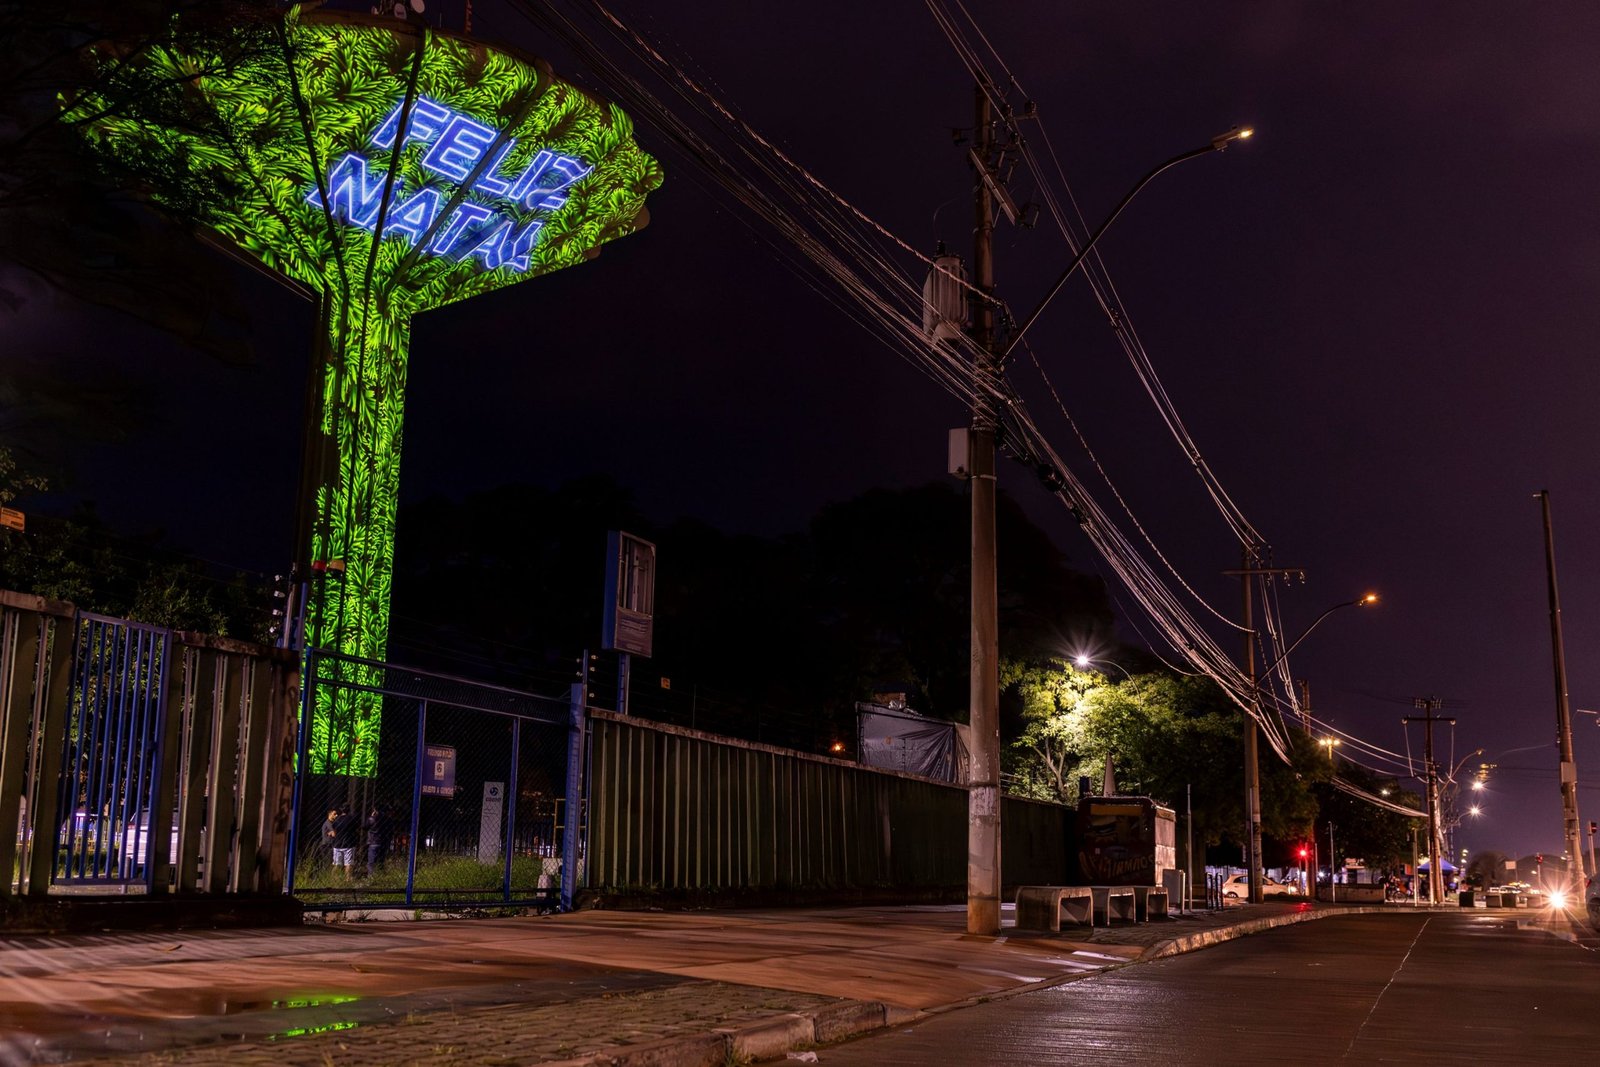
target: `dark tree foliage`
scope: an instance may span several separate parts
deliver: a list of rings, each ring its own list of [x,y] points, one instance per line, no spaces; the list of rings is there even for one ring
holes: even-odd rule
[[[1360,858],[1368,869],[1398,871],[1410,859],[1413,829],[1426,825],[1423,820],[1387,810],[1338,790],[1325,780],[1315,786],[1319,810],[1315,826],[1323,850],[1327,848],[1327,827],[1330,820],[1334,825],[1334,847],[1340,862],[1347,857]],[[1340,760],[1338,769],[1341,777],[1376,795],[1387,789],[1389,800],[1422,813],[1426,809],[1423,799],[1412,791],[1401,789],[1395,781],[1347,760]],[[1324,754],[1319,761],[1326,766],[1327,758]]]
[[[269,635],[271,594],[261,577],[243,574],[183,555],[170,547],[159,531],[128,537],[110,530],[87,504],[66,519],[29,513],[25,532],[0,529],[0,588],[72,602],[78,608],[156,625],[260,641]],[[49,488],[44,479],[21,468],[10,450],[0,445],[0,505],[22,504]]]
[[[853,736],[854,704],[883,689],[906,692],[912,707],[947,718],[965,719],[967,679],[967,510],[964,496],[942,484],[899,491],[877,490],[825,509],[803,534],[778,539],[724,534],[692,520],[657,528],[637,513],[626,493],[598,478],[551,491],[518,485],[475,494],[458,503],[437,499],[402,510],[397,542],[392,658],[425,658],[460,673],[479,666],[511,684],[566,685],[583,645],[598,647],[606,529],[624,528],[658,544],[655,656],[634,662],[635,706],[722,730],[733,715],[807,725],[817,742]],[[1061,554],[1012,502],[1003,500],[998,521],[1003,651],[1036,648],[1064,634],[1104,635],[1112,621],[1099,580],[1071,571]],[[612,685],[613,661],[602,658],[597,689]]]

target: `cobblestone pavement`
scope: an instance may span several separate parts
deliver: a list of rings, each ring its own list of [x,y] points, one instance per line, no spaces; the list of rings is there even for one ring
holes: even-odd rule
[[[707,1034],[720,1028],[738,1028],[782,1015],[821,1011],[838,1003],[837,998],[792,993],[706,981],[692,981],[657,990],[603,995],[566,1004],[527,1006],[508,1004],[492,1007],[412,1013],[388,1023],[375,1025],[337,1017],[303,1026],[292,1026],[264,1040],[219,1043],[140,1054],[73,1061],[88,1064],[226,1065],[230,1067],[306,1065],[382,1067],[388,1065],[487,1067],[577,1059],[604,1051],[619,1054],[663,1041]]]

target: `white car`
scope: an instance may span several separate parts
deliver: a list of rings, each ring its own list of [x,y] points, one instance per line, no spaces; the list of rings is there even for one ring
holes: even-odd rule
[[[1222,891],[1224,897],[1236,899],[1249,899],[1249,879],[1247,874],[1237,874],[1231,876],[1223,882]],[[1301,891],[1297,884],[1281,882],[1268,876],[1262,876],[1262,889],[1263,897],[1279,895],[1300,895]]]

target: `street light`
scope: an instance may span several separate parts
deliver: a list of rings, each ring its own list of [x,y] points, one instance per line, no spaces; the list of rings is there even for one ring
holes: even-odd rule
[[[1115,667],[1123,673],[1125,677],[1131,680],[1131,674],[1125,667],[1111,660],[1093,658],[1085,654],[1080,653],[1073,660],[1074,665],[1080,669],[1087,669],[1093,666],[1109,665]]]
[[[1205,147],[1171,158],[1145,175],[1088,238],[1038,307],[1003,348],[997,343],[992,299],[974,300],[972,322],[967,332],[976,349],[973,372],[981,387],[975,391],[966,448],[971,522],[969,721],[972,740],[968,793],[967,933],[992,936],[1001,933],[1001,882],[999,756],[998,615],[995,544],[997,399],[989,383],[1003,377],[1006,358],[1134,196],[1159,173],[1189,158],[1224,149],[1249,135],[1237,128],[1213,138]],[[992,103],[987,86],[975,89],[977,144],[969,154],[976,170],[973,292],[981,295],[993,292],[993,204],[1003,184],[994,153]]]
[[[1369,592],[1354,600],[1333,605],[1321,613],[1277,658],[1268,668],[1261,672],[1262,676],[1268,676],[1330,615],[1346,607],[1358,606],[1363,607],[1379,604],[1379,595],[1374,592]]]
[[[1261,819],[1257,729],[1255,716],[1260,714],[1262,680],[1270,676],[1299,645],[1330,615],[1345,607],[1375,605],[1379,599],[1377,593],[1369,592],[1351,601],[1338,603],[1323,611],[1273,662],[1266,670],[1257,675],[1253,668],[1253,646],[1251,641],[1255,633],[1250,627],[1250,598],[1247,575],[1277,572],[1249,567],[1247,558],[1247,567],[1237,572],[1244,579],[1246,648],[1244,661],[1247,677],[1252,687],[1250,695],[1254,709],[1253,714],[1247,714],[1244,729],[1244,768],[1246,803],[1246,831],[1251,903],[1262,903],[1262,890],[1260,834]]]
[[[1122,199],[1111,213],[1091,235],[1039,304],[1024,321],[1000,355],[999,361],[1002,365],[1021,341],[1023,337],[1094,247],[1098,240],[1139,192],[1152,180],[1165,171],[1185,161],[1214,152],[1223,152],[1231,145],[1250,139],[1254,132],[1253,127],[1235,127],[1212,138],[1209,144],[1175,156],[1155,167],[1142,177]]]

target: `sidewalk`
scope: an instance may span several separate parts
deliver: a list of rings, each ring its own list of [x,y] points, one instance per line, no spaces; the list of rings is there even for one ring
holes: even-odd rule
[[[756,1061],[995,997],[1007,996],[1285,924],[1332,914],[1396,910],[1301,903],[1246,905],[1143,924],[1047,935],[1015,932],[1009,905],[1001,937],[966,936],[964,908],[932,906],[713,912],[590,912],[528,918],[320,924],[273,930],[18,937],[0,944],[0,1064],[41,1062],[215,1064],[526,1064],[558,1062],[659,1067]]]

